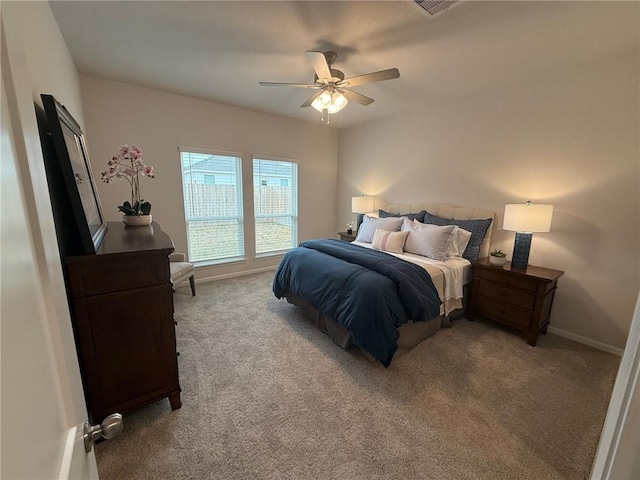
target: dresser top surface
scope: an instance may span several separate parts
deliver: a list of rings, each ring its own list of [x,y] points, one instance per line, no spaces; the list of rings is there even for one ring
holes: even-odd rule
[[[120,222],[108,222],[106,232],[99,248],[95,255],[87,255],[90,257],[99,257],[105,255],[115,255],[120,254],[149,252],[166,250],[168,254],[174,250],[174,245],[169,235],[163,232],[159,224],[154,222],[147,226],[127,226]],[[67,257],[68,262],[77,259],[85,258],[88,256],[82,256],[78,257]]]

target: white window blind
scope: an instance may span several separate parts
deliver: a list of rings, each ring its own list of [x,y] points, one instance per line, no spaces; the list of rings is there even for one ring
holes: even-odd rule
[[[277,253],[297,246],[297,224],[298,180],[297,163],[270,159],[254,158],[253,164],[254,206],[256,241],[256,254]]]
[[[244,241],[241,158],[237,156],[213,153],[185,151],[180,151],[189,259],[192,262],[216,261],[244,256]]]

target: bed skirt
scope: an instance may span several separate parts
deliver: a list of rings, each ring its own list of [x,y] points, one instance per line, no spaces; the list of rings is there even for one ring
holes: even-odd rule
[[[331,318],[325,315],[313,307],[305,301],[293,293],[287,292],[285,296],[288,302],[299,307],[304,317],[310,320],[316,325],[317,329],[328,335],[332,341],[342,348],[345,349],[353,345],[351,334],[341,325]],[[451,326],[450,320],[441,315],[425,322],[410,322],[398,328],[400,334],[397,342],[398,348],[393,358],[396,358],[412,349],[422,341],[430,337],[442,328]],[[371,354],[361,349],[366,358],[373,362],[377,361]]]

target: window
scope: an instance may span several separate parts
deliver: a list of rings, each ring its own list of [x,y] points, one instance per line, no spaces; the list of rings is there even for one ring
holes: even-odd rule
[[[297,246],[297,163],[254,158],[253,164],[254,203],[256,250],[256,254],[276,253]]]
[[[244,241],[241,160],[239,156],[200,151],[186,151],[180,150],[189,260],[195,262],[220,261],[244,256]]]

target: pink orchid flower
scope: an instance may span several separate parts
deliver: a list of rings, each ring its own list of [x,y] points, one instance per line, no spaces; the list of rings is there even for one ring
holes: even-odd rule
[[[108,169],[100,173],[103,182],[109,183],[114,179],[126,179],[129,183],[131,187],[131,205],[142,202],[140,193],[139,174],[150,178],[154,178],[153,167],[145,164],[143,160],[143,151],[140,147],[133,145],[130,148],[126,143],[118,149],[117,155],[113,156],[107,161]]]

